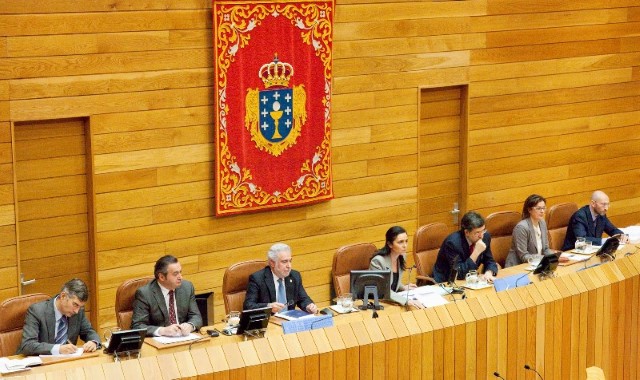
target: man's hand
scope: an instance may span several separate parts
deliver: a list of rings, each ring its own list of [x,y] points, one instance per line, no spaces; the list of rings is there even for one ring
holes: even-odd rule
[[[181,335],[184,336],[186,336],[190,334],[193,330],[193,326],[190,324],[186,322],[179,325],[181,331]]]
[[[59,352],[61,354],[71,354],[76,352],[77,351],[77,347],[74,345],[69,343],[69,344],[60,345]]]
[[[270,303],[266,305],[271,308],[273,314],[280,312],[286,307],[286,305],[276,302],[272,302],[274,303]]]
[[[310,304],[306,306],[306,311],[311,314],[316,314],[318,310],[317,306],[313,303]]]
[[[96,342],[92,341],[87,341],[83,346],[84,353],[85,352],[93,352],[97,349],[97,345]]]
[[[486,246],[485,242],[481,239],[479,239],[475,244],[474,249],[470,257],[475,263],[480,254],[486,250]]]
[[[176,324],[173,324],[173,325],[162,327],[158,329],[158,334],[162,336],[175,337],[180,336],[182,335],[180,326]]]

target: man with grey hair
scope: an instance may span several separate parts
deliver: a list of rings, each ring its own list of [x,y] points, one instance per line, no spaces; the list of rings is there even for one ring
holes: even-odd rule
[[[243,308],[247,310],[266,307],[270,307],[275,314],[285,308],[292,310],[297,306],[301,309],[313,314],[317,312],[317,307],[307,294],[303,286],[300,273],[292,269],[292,257],[291,248],[283,243],[275,243],[269,250],[267,254],[269,265],[250,276]]]
[[[609,197],[603,191],[597,190],[592,193],[590,204],[584,206],[574,213],[571,218],[568,225],[562,250],[565,251],[573,249],[576,241],[578,237],[584,237],[595,245],[601,245],[603,232],[610,236],[616,236],[620,239],[622,243],[627,243],[628,237],[624,235],[623,231],[615,227],[608,218],[606,214],[610,205]]]
[[[88,299],[89,293],[86,285],[82,280],[75,278],[64,284],[59,294],[52,299],[31,305],[26,314],[21,343],[16,354],[30,355],[69,354],[76,352],[76,343],[79,336],[85,342],[83,346],[84,352],[91,352],[100,347],[100,338],[85,317],[84,306]]]

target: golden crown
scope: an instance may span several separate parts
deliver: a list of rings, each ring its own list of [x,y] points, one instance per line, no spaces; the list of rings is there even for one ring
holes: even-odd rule
[[[272,62],[262,65],[259,71],[259,76],[262,80],[266,89],[275,86],[281,86],[285,87],[288,86],[289,81],[293,74],[293,67],[288,63],[279,61],[276,53]]]

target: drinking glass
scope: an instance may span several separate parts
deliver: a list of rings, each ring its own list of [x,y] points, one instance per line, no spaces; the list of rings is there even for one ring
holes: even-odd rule
[[[104,346],[108,348],[109,344],[111,337],[113,333],[122,330],[118,327],[112,327],[104,330],[103,334],[104,338]]]
[[[474,287],[477,286],[478,280],[478,274],[476,270],[470,270],[466,275],[465,277],[466,281],[466,285],[470,287]]]
[[[592,241],[585,241],[584,250],[585,253],[591,253],[592,251]]]
[[[227,317],[227,324],[229,327],[236,326],[239,324],[240,320],[240,312],[238,311],[231,311]]]
[[[353,304],[352,294],[350,293],[347,293],[343,294],[339,301],[340,301],[340,304],[344,311],[351,311]]]
[[[531,255],[528,259],[529,266],[534,268],[538,266],[542,258],[542,255],[536,254],[535,255]]]
[[[586,245],[586,238],[584,237],[579,237],[576,239],[575,246],[575,250],[580,253],[582,253],[585,251]]]

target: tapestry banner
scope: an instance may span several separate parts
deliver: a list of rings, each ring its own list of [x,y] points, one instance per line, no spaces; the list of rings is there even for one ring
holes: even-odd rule
[[[213,1],[215,88],[215,122],[216,152],[215,161],[216,215],[229,215],[303,205],[333,198],[331,163],[332,34],[333,30],[334,1]]]

